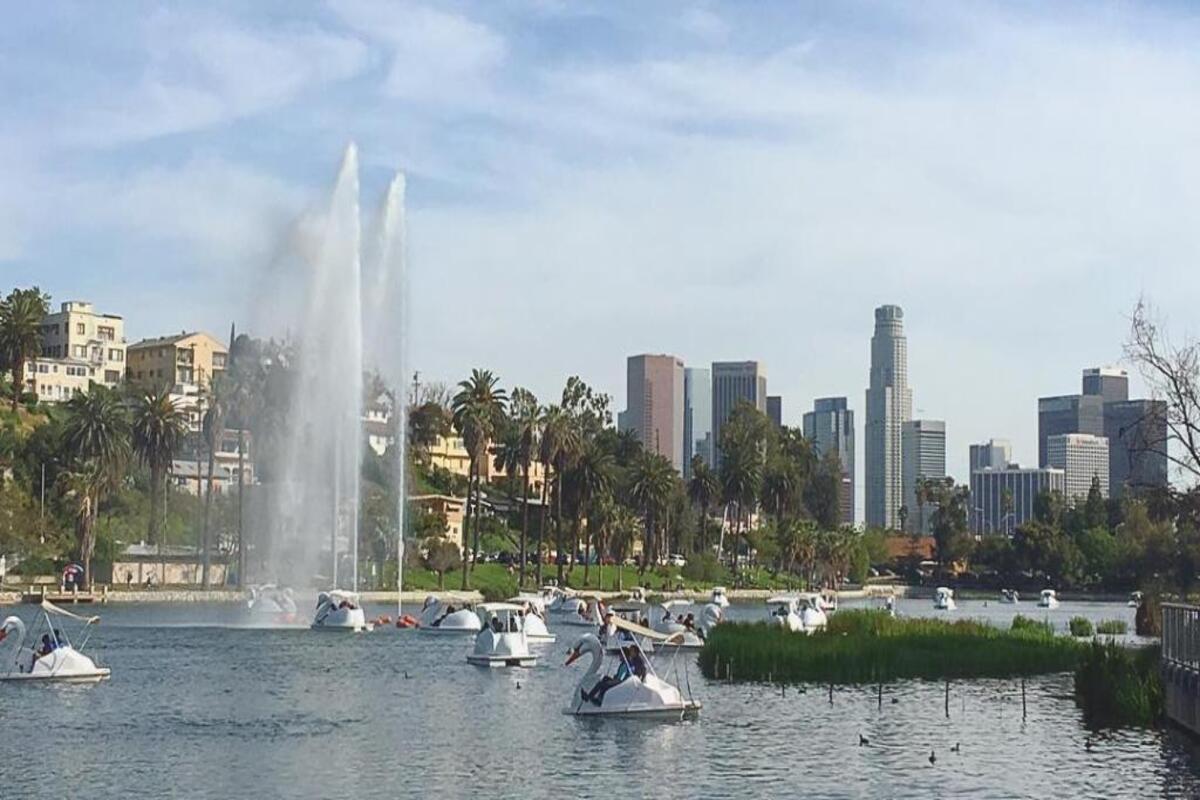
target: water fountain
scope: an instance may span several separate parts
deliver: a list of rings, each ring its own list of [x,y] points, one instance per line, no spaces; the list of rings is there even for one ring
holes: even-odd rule
[[[301,587],[358,589],[358,542],[361,462],[363,454],[363,372],[366,365],[378,370],[391,387],[403,387],[406,310],[404,306],[404,177],[400,174],[391,183],[369,247],[365,248],[360,217],[358,151],[354,144],[348,145],[327,207],[301,221],[288,254],[287,271],[276,276],[280,296],[263,300],[280,306],[278,297],[291,297],[274,322],[285,326],[294,357],[289,366],[289,398],[274,466],[267,521],[259,533],[250,579],[280,581]],[[397,390],[396,413],[403,414],[404,396]]]

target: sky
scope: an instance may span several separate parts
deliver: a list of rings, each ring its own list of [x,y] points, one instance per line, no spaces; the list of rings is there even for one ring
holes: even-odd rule
[[[538,0],[468,3],[262,0],[256,3],[54,2],[10,6],[0,41],[0,285],[38,284],[58,301],[84,298],[125,317],[129,341],[187,328],[225,335],[232,321],[258,335],[255,307],[272,288],[261,280],[295,219],[325,202],[347,142],[359,144],[365,206],[375,207],[397,169],[407,173],[412,362],[427,380],[456,381],[479,365],[549,401],[573,373],[624,403],[625,356],[666,351],[700,367],[715,360],[760,359],[792,425],[818,396],[846,395],[861,420],[875,305],[904,307],[915,415],[947,420],[949,471],[965,479],[968,443],[994,437],[1011,438],[1018,461],[1036,461],[1036,397],[1078,391],[1081,368],[1120,362],[1131,308],[1144,294],[1179,336],[1189,335],[1199,287],[1200,208],[1200,11],[1186,4],[986,2],[856,2],[657,3]]]

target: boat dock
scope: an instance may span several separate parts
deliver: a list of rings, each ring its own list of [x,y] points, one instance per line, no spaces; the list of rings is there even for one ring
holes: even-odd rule
[[[61,587],[29,586],[21,595],[21,602],[28,604],[41,604],[45,599],[57,605],[76,604],[106,603],[108,599],[107,587],[104,587],[100,593],[77,590],[79,589],[66,590]]]

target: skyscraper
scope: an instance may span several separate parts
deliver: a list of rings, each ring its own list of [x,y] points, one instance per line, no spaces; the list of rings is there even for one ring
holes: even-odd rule
[[[646,450],[666,457],[676,469],[682,471],[684,450],[684,368],[682,360],[672,355],[644,355],[630,356],[627,361],[627,406],[623,425],[636,433]]]
[[[841,519],[844,524],[853,525],[855,521],[855,443],[853,411],[848,409],[846,397],[831,397],[815,399],[813,411],[804,414],[802,420],[804,436],[812,442],[820,457],[832,452],[837,455],[842,465]]]
[[[712,439],[712,399],[711,374],[709,370],[704,368],[685,368],[684,375],[684,476],[691,477],[691,463],[693,455],[700,455],[709,466],[713,466]]]
[[[1047,443],[1048,439],[1053,436],[1078,433],[1104,436],[1103,399],[1100,395],[1067,395],[1061,396],[1038,398],[1038,454],[1039,466],[1049,466]]]
[[[1109,497],[1108,468],[1109,445],[1106,437],[1087,434],[1063,434],[1049,437],[1047,442],[1048,466],[1063,470],[1065,481],[1064,493],[1067,498],[1079,501],[1086,499],[1094,479],[1099,481],[1101,494],[1105,498]]]
[[[902,504],[902,424],[911,418],[912,398],[907,383],[907,344],[903,329],[903,311],[898,305],[884,305],[875,309],[875,328],[871,343],[871,362],[869,387],[866,391],[865,453],[866,521],[869,526],[895,528],[898,520],[897,512]]]
[[[782,427],[782,398],[778,395],[769,395],[766,399],[766,413],[768,417],[777,428]]]
[[[987,468],[1002,469],[1008,466],[1011,462],[1011,445],[1008,440],[1000,439],[992,439],[987,442],[970,445],[969,456],[969,472],[973,473],[978,470]]]
[[[712,362],[712,431],[714,454],[714,465],[719,467],[721,459],[720,440],[722,426],[740,401],[748,402],[761,412],[765,413],[766,405],[767,380],[759,362],[755,361],[739,362]]]
[[[1105,403],[1123,401],[1128,400],[1128,373],[1123,369],[1112,367],[1084,369],[1082,379],[1082,394],[1102,397]]]
[[[946,475],[946,436],[944,420],[909,420],[902,424],[902,476],[904,503],[907,509],[907,531],[927,535],[931,532],[933,509],[929,503],[918,502],[917,489],[919,481],[930,479],[944,479]]]

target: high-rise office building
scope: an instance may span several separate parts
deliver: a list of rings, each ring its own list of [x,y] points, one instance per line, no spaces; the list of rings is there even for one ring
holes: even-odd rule
[[[1011,535],[1016,528],[1034,518],[1034,501],[1041,492],[1065,492],[1065,472],[1055,468],[1021,468],[1015,465],[1006,465],[1002,467],[988,467],[972,470],[970,480],[971,509],[969,515],[972,532],[979,534],[1005,533]]]
[[[1048,465],[1047,441],[1050,436],[1075,433],[1106,437],[1109,445],[1109,472],[1107,481],[1112,497],[1120,497],[1127,486],[1134,489],[1167,486],[1169,461],[1166,456],[1167,431],[1164,405],[1159,401],[1129,400],[1128,375],[1125,370],[1112,367],[1083,369],[1082,378],[1082,394],[1039,399],[1039,464]]]
[[[1114,367],[1101,367],[1083,370],[1082,381],[1082,394],[1102,397],[1105,403],[1123,401],[1128,400],[1129,382],[1127,370]]]
[[[969,472],[972,473],[978,470],[987,468],[1002,469],[1008,466],[1011,462],[1011,445],[1008,440],[1000,439],[992,439],[987,442],[970,445],[969,456]]]
[[[659,355],[644,354],[629,357],[627,361],[627,404],[624,424],[636,433],[646,450],[666,457],[676,469],[682,472],[684,452],[684,368],[682,360],[672,355]]]
[[[1167,407],[1165,401],[1137,399],[1104,403],[1105,435],[1109,442],[1109,490],[1112,496],[1121,497],[1127,488],[1136,491],[1140,489],[1167,486],[1169,481]]]
[[[1079,501],[1086,499],[1093,481],[1098,479],[1102,496],[1107,498],[1109,494],[1109,442],[1104,436],[1071,433],[1048,437],[1047,446],[1048,466],[1064,470],[1064,496]]]
[[[1038,398],[1038,452],[1039,466],[1049,466],[1047,444],[1049,437],[1068,434],[1088,434],[1096,436],[1104,436],[1103,399],[1100,395],[1067,395],[1061,396]]]
[[[767,396],[766,401],[766,414],[776,428],[782,427],[782,398],[778,395]]]
[[[907,420],[902,426],[902,477],[904,504],[907,509],[907,527],[909,532],[927,535],[932,531],[933,508],[930,503],[918,502],[917,489],[921,480],[938,480],[946,478],[946,434],[944,420]]]
[[[713,465],[712,448],[712,405],[711,372],[704,368],[684,368],[684,476],[691,477],[691,462],[694,455],[700,455],[709,466]]]
[[[714,465],[719,466],[721,461],[720,440],[722,427],[739,402],[747,402],[765,414],[766,404],[767,380],[760,363],[756,361],[740,362],[712,362],[712,431],[714,454]]]
[[[815,400],[812,412],[805,413],[802,420],[804,436],[812,442],[819,456],[832,452],[837,455],[842,464],[841,520],[844,524],[853,525],[855,521],[855,444],[853,411],[848,409],[846,397],[828,397]]]
[[[884,305],[875,309],[875,328],[871,343],[871,363],[869,387],[866,391],[865,454],[865,501],[866,521],[869,526],[894,529],[898,522],[898,510],[903,503],[902,486],[902,424],[911,418],[912,399],[907,380],[907,344],[903,329],[903,310],[897,305]]]

